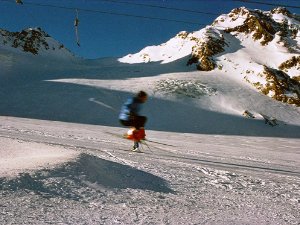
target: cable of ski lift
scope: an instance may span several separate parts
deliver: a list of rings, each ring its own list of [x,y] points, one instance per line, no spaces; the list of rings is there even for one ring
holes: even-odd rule
[[[279,4],[271,3],[263,2],[248,0],[233,0],[231,1],[240,2],[247,3],[256,4],[267,5],[271,6],[282,7],[291,8],[300,9],[300,6],[287,5],[283,4]]]
[[[30,5],[42,7],[47,7],[63,9],[68,10],[78,10],[88,12],[106,14],[112,15],[123,16],[139,18],[146,19],[159,20],[169,22],[173,22],[189,24],[194,24],[198,25],[207,26],[208,24],[201,23],[189,21],[177,20],[170,19],[164,18],[154,17],[142,16],[138,15],[128,14],[113,12],[104,11],[92,9],[77,8],[71,7],[53,5],[36,3],[31,2],[27,2],[24,4]],[[79,20],[76,22],[78,23],[75,27],[77,43],[80,47],[79,40],[78,29]],[[231,0],[234,1],[245,2],[252,3],[256,3],[255,1],[237,0]],[[0,0],[2,2],[8,2],[12,3],[12,1],[8,0]],[[20,0],[16,0],[22,2],[19,4],[23,4],[23,2]],[[270,5],[274,5],[276,4],[267,4]],[[262,3],[260,2],[260,4],[264,4]],[[292,7],[294,6],[290,6],[288,7]],[[279,5],[275,5],[277,6],[279,6]],[[221,27],[223,26],[218,26]]]
[[[199,23],[197,22],[180,20],[170,19],[157,17],[153,17],[138,15],[122,13],[114,12],[110,12],[101,10],[91,9],[87,9],[76,7],[78,8],[72,7],[61,6],[46,4],[44,4],[29,2],[24,3],[27,5],[30,5],[42,7],[47,7],[63,9],[68,10],[75,10],[77,9],[81,11],[87,12],[104,14],[122,16],[131,17],[144,19],[148,19],[164,21],[170,22],[183,23],[188,24],[203,25],[207,25],[205,24]],[[12,3],[11,1],[7,0],[0,0],[2,2],[7,2]]]
[[[162,6],[146,4],[141,3],[137,3],[125,1],[107,0],[96,0],[99,1],[110,2],[119,4],[123,4],[139,6],[155,8],[163,9],[168,10],[172,10],[184,12],[195,13],[199,14],[214,15],[219,15],[220,14],[209,12],[198,11],[196,10],[185,9],[170,7]]]

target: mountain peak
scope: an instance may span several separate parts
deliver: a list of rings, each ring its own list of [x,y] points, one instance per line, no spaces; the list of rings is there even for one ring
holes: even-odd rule
[[[248,9],[244,7],[234,9],[227,14],[220,15],[212,24],[198,31],[190,32],[183,31],[179,33],[173,38],[166,42],[158,46],[153,46],[147,47],[135,54],[130,54],[118,60],[125,63],[142,63],[155,62],[168,63],[182,58],[187,57],[187,65],[196,65],[197,70],[206,71],[210,71],[218,69],[237,77],[245,82],[250,84],[259,91],[277,100],[300,106],[299,60],[298,56],[300,52],[300,23],[299,16],[291,13],[286,8],[280,7],[276,8],[270,11],[254,10]]]
[[[275,38],[276,34],[284,38],[286,37],[294,39],[296,35],[299,30],[300,21],[298,16],[290,13],[286,8],[280,7],[274,9],[269,12],[258,10],[251,10],[241,7],[242,8],[233,9],[229,14],[225,14],[220,16],[215,20],[213,24],[216,28],[225,30],[225,31],[234,35],[237,33],[242,33],[246,35],[251,35],[255,41],[259,41],[262,45],[266,45],[270,42]]]
[[[66,55],[70,56],[73,54],[69,50],[65,49],[64,46],[55,40],[48,34],[40,28],[29,28],[23,30],[19,32],[12,32],[5,30],[0,29],[0,47],[1,45],[5,48],[12,48],[36,55]]]
[[[281,14],[287,16],[291,18],[295,17],[294,16],[291,12],[284,7],[278,7],[271,10],[272,15],[273,14]]]
[[[246,39],[250,37],[257,42],[264,46],[275,40],[283,44],[286,49],[290,52],[299,53],[300,49],[295,40],[299,32],[300,23],[297,15],[291,14],[286,8],[280,7],[276,8],[271,11],[251,10],[244,7],[240,7],[232,10],[230,13],[219,16],[211,25],[199,31],[189,33],[185,31],[180,32],[176,36],[165,43],[158,46],[149,46],[137,53],[128,55],[120,59],[121,62],[130,63],[137,63],[161,61],[163,63],[167,63],[191,55],[187,63],[189,65],[196,63],[198,69],[207,71],[215,69],[216,65],[213,61],[214,56],[224,51],[230,41],[223,37],[225,35],[237,39]]]

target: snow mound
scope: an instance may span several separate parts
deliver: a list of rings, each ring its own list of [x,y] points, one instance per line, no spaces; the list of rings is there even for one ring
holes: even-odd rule
[[[34,171],[46,167],[50,168],[56,166],[67,161],[72,160],[77,157],[77,153],[73,151],[65,149],[64,148],[63,152],[61,148],[41,143],[35,143],[27,142],[16,140],[0,137],[1,148],[0,151],[1,156],[0,161],[0,176],[14,176],[17,174],[30,171]]]
[[[30,191],[47,198],[60,197],[75,200],[83,200],[90,201],[93,195],[97,196],[97,192],[101,190],[103,191],[107,189],[124,189],[129,188],[134,189],[149,190],[157,192],[170,193],[172,192],[165,180],[150,173],[145,172],[129,166],[105,160],[89,154],[82,153],[77,158],[77,159],[63,164],[54,168],[45,168],[32,173],[20,173],[19,176],[12,178],[0,178],[1,184],[0,190],[25,190]]]

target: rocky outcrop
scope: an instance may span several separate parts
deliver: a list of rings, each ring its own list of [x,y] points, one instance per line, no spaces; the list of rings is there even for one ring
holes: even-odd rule
[[[237,9],[230,11],[232,12],[228,15],[234,20],[241,17],[246,18],[242,24],[232,28],[225,29],[226,32],[231,33],[235,32],[247,34],[251,34],[253,39],[259,41],[262,45],[266,45],[270,42],[275,38],[275,34],[277,34],[282,38],[281,41],[285,42],[284,38],[290,38],[294,39],[299,31],[298,27],[292,24],[288,25],[287,20],[278,21],[273,19],[273,14],[281,14],[293,19],[299,20],[299,17],[290,13],[286,8],[281,7],[273,9],[270,13],[266,13],[262,11],[258,10],[249,10],[243,7]]]
[[[271,10],[271,14],[281,14],[286,16],[290,18],[292,18],[300,22],[300,16],[295,14],[293,14],[288,10],[284,7],[279,7],[275,8]]]
[[[203,71],[210,71],[214,69],[215,69],[216,65],[215,60],[214,62],[213,56],[224,51],[224,46],[226,45],[225,40],[222,34],[215,31],[215,30],[211,29],[207,31],[207,36],[205,40],[201,39],[194,38],[193,40],[197,43],[193,46],[191,56],[187,63],[187,65],[192,65],[190,64],[196,63],[197,65],[197,69]]]
[[[63,45],[55,41],[50,36],[40,28],[37,28],[33,29],[27,29],[23,30],[20,32],[11,32],[4,30],[0,30],[0,33],[2,41],[0,44],[22,50],[22,51],[30,53],[34,55],[38,55],[41,51],[53,50],[53,51],[57,50],[64,49]],[[52,43],[50,44],[49,45],[49,40],[50,40],[52,39]]]
[[[264,78],[265,82],[263,85],[261,82],[254,82],[248,79],[246,75],[245,79],[250,83],[262,93],[284,103],[293,104],[297,106],[300,106],[300,83],[296,80],[292,78],[290,78],[287,74],[280,70],[270,68],[266,66],[264,66],[264,70],[260,73],[257,75],[263,78]]]
[[[296,77],[295,75],[297,81],[299,81],[300,73],[300,60],[300,56],[293,56],[291,59],[284,62],[280,64],[278,68],[283,71],[287,72],[289,69],[294,68],[299,72],[299,73]]]
[[[292,54],[298,51],[297,47],[291,45],[291,39],[294,39],[298,33],[299,27],[292,24],[288,24],[287,20],[278,21],[273,18],[273,14],[281,14],[293,19],[298,20],[298,16],[292,14],[285,8],[279,7],[274,9],[268,13],[258,10],[250,10],[243,7],[232,10],[227,16],[233,24],[238,20],[244,20],[240,25],[232,26],[227,28],[225,27],[222,31],[235,36],[238,34],[252,35],[253,40],[260,42],[262,46],[267,45],[273,40],[277,34],[280,37],[278,42],[281,42]],[[221,17],[215,20],[210,30],[208,29],[206,40],[194,39],[197,44],[193,46],[191,56],[186,65],[197,64],[197,69],[203,71],[209,71],[216,68],[216,64],[214,58],[216,55],[223,52],[226,45],[226,41],[221,33],[222,32],[218,27],[218,22],[224,22],[226,18],[225,17]],[[181,33],[182,38],[188,37],[188,33]]]
[[[268,44],[269,42],[273,40],[274,36],[274,34],[278,31],[277,26],[274,20],[273,20],[268,16],[259,11],[253,11],[245,10],[244,8],[237,10],[236,10],[232,12],[232,14],[236,13],[240,13],[241,11],[245,11],[248,13],[241,13],[247,16],[243,24],[235,27],[226,29],[226,32],[230,33],[232,32],[236,32],[248,34],[252,34],[253,39],[256,40],[260,40],[261,44],[264,45]]]

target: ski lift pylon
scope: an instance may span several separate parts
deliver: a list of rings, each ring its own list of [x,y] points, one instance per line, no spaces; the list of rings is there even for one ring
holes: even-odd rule
[[[75,33],[78,47],[79,46],[80,46],[79,36],[78,29],[79,22],[78,15],[78,11],[76,8],[76,16],[74,21]]]

